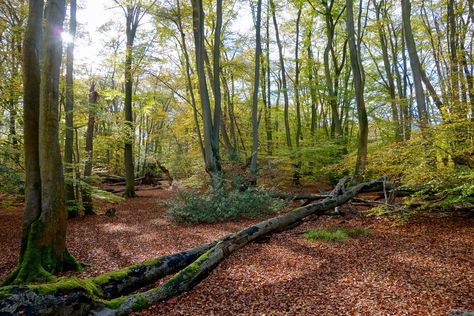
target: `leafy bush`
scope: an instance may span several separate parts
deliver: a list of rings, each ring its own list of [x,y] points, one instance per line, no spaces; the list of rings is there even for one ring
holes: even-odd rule
[[[178,192],[177,196],[172,200],[167,203],[169,207],[167,215],[173,222],[183,224],[211,223],[242,218],[256,218],[275,213],[286,204],[280,200],[274,199],[264,192],[259,190],[249,190],[242,192],[235,190],[228,192],[222,190],[212,193],[200,193],[196,191],[183,191]]]
[[[0,192],[11,194],[19,194],[19,195],[23,194],[24,181],[21,175],[16,171],[12,169],[0,164]]]
[[[365,227],[345,228],[341,228],[331,227],[333,228],[321,229],[316,229],[305,232],[304,235],[307,238],[313,240],[318,240],[328,242],[341,242],[354,237],[366,235],[370,232]]]

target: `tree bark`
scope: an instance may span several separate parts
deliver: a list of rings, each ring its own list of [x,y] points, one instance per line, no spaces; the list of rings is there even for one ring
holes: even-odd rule
[[[425,95],[422,84],[422,67],[416,50],[416,46],[413,35],[410,21],[411,7],[410,0],[402,0],[402,7],[403,29],[412,70],[413,80],[415,88],[415,93],[417,105],[419,122],[420,127],[422,130],[428,128],[428,114],[426,106],[426,100]]]
[[[283,47],[280,38],[278,25],[277,21],[276,16],[275,4],[273,0],[270,0],[270,3],[275,31],[275,33],[278,49],[282,84],[282,90],[284,98],[284,113],[285,131],[287,147],[292,151],[292,145],[290,128],[289,121],[289,101],[285,65],[283,53]]]
[[[78,206],[74,192],[73,175],[73,141],[74,125],[73,121],[74,101],[74,40],[76,32],[76,0],[70,0],[69,33],[72,39],[67,45],[66,70],[66,92],[65,115],[66,126],[65,133],[64,153],[65,171],[66,176],[65,187],[65,195],[66,205],[68,212],[68,217],[76,217],[78,214]]]
[[[39,126],[40,81],[40,55],[42,31],[42,25],[44,1],[30,0],[29,5],[28,21],[26,27],[23,45],[23,81],[24,103],[23,117],[24,125],[24,144],[25,166],[25,203],[22,227],[22,236],[19,262],[21,263],[27,247],[29,232],[34,221],[38,218],[41,213],[41,181],[39,159],[39,140],[38,136]]]
[[[198,75],[199,89],[202,111],[204,136],[204,153],[205,167],[207,172],[211,178],[212,187],[216,189],[222,186],[222,177],[219,156],[219,147],[218,136],[219,130],[216,126],[220,118],[214,117],[214,123],[213,121],[209,95],[206,78],[205,69],[205,49],[204,42],[205,38],[204,25],[204,12],[202,0],[192,0],[193,14],[193,29],[195,45],[195,52],[197,72]],[[216,32],[220,27],[221,23],[216,23]],[[220,110],[214,109],[214,114],[219,113],[220,116]],[[218,0],[218,7],[222,5],[222,1]],[[220,45],[220,35],[219,42],[214,45]],[[220,102],[215,105],[220,107]],[[219,18],[222,19],[222,11]]]
[[[127,132],[124,149],[124,155],[126,179],[126,189],[123,195],[127,198],[132,198],[136,196],[134,186],[135,186],[134,177],[134,168],[133,145],[135,136],[134,129],[132,104],[133,86],[132,61],[133,53],[133,46],[141,14],[141,7],[139,2],[135,5],[129,2],[124,10],[126,17],[126,40],[125,67],[125,102],[124,104],[125,120]]]
[[[360,56],[360,49],[356,46],[355,30],[353,16],[353,0],[346,0],[346,9],[347,15],[346,19],[351,66],[353,74],[355,94],[357,107],[359,127],[358,147],[356,164],[352,181],[355,183],[359,183],[363,180],[367,162],[368,129],[368,122],[364,96],[364,86],[363,71]]]
[[[259,140],[258,137],[258,97],[260,74],[260,68],[261,58],[260,56],[262,48],[261,47],[261,14],[262,0],[258,0],[257,4],[256,21],[255,25],[256,33],[255,63],[254,70],[254,80],[252,102],[252,149],[251,153],[250,174],[254,179],[253,181],[256,185],[257,171],[257,161]]]
[[[88,110],[89,114],[88,117],[88,121],[86,133],[86,143],[85,148],[86,154],[84,170],[84,183],[81,187],[81,191],[84,210],[85,215],[95,215],[92,198],[91,189],[91,183],[90,178],[92,175],[93,149],[93,142],[95,123],[95,118],[97,102],[98,94],[95,90],[95,85],[93,81],[90,86],[89,101]]]

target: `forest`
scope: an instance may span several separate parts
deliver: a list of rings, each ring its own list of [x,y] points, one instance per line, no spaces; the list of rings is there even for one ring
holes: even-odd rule
[[[474,315],[474,0],[0,0],[0,315]]]

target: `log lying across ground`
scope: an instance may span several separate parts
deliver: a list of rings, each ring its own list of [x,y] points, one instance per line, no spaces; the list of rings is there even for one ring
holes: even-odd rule
[[[362,183],[345,190],[335,192],[320,202],[295,209],[288,213],[266,220],[223,238],[215,242],[200,246],[182,253],[155,259],[143,264],[89,279],[60,279],[57,283],[25,286],[12,286],[0,288],[0,315],[7,314],[15,315],[21,312],[25,315],[47,314],[64,315],[125,315],[180,294],[191,289],[208,275],[220,262],[234,251],[248,243],[274,232],[281,231],[308,216],[315,214],[323,214],[327,211],[347,202],[362,190],[380,185],[381,181],[377,180],[372,182]],[[165,275],[173,273],[181,270],[163,284],[147,291],[124,296],[141,287],[152,284]],[[341,188],[341,184],[336,187]]]

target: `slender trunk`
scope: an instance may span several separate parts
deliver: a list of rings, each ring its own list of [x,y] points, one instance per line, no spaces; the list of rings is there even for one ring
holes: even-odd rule
[[[256,29],[256,42],[255,55],[254,78],[253,94],[252,103],[252,147],[250,169],[251,176],[255,179],[251,180],[256,184],[257,170],[257,165],[258,143],[259,143],[258,136],[258,97],[260,74],[260,68],[261,59],[260,61],[261,47],[261,36],[260,32],[261,24],[261,12],[262,0],[258,0],[257,5],[257,13],[255,29]]]
[[[402,9],[403,27],[406,44],[410,60],[411,67],[412,69],[413,81],[415,88],[415,93],[417,105],[419,124],[422,130],[428,128],[428,112],[427,112],[425,95],[422,84],[422,72],[421,65],[416,49],[416,45],[414,39],[410,22],[410,15],[411,7],[410,0],[402,0]]]
[[[311,103],[311,136],[313,146],[315,141],[315,134],[317,126],[317,119],[318,121],[317,115],[318,109],[317,96],[317,92],[316,87],[313,76],[314,70],[314,59],[311,42],[312,40],[312,30],[308,31],[307,48],[308,70],[308,76],[310,93]]]
[[[300,25],[302,10],[302,5],[300,5],[297,15],[296,26],[296,33],[295,56],[295,77],[294,88],[295,92],[296,114],[296,120],[297,125],[295,139],[296,147],[296,151],[297,149],[294,165],[294,169],[293,176],[292,180],[294,184],[299,185],[300,183],[301,156],[301,149],[300,142],[303,138],[302,134],[301,117],[300,87],[299,81],[300,73],[299,48],[299,41]]]
[[[202,110],[204,137],[204,157],[206,170],[210,176],[213,188],[216,189],[220,186],[222,182],[219,162],[216,160],[215,151],[218,150],[218,142],[214,145],[215,136],[210,103],[209,93],[206,80],[205,68],[204,23],[204,19],[203,0],[192,0],[193,14],[193,29],[195,45],[196,64],[198,77],[200,97]]]
[[[132,198],[136,196],[135,191],[134,156],[133,158],[133,144],[135,136],[133,118],[132,102],[133,88],[132,60],[133,52],[133,46],[136,33],[138,26],[138,17],[140,13],[140,7],[132,7],[129,3],[126,10],[127,13],[126,18],[126,39],[125,70],[125,100],[124,107],[126,128],[127,132],[124,149],[124,155],[126,179],[126,188],[124,194],[125,198]]]
[[[178,12],[177,19],[177,23],[178,29],[180,33],[182,45],[183,52],[185,60],[185,64],[187,84],[188,90],[190,95],[191,103],[193,110],[193,118],[195,126],[199,144],[203,158],[204,156],[204,147],[200,128],[198,118],[197,108],[196,103],[191,76],[191,69],[190,60],[187,47],[184,30],[183,29],[181,17],[180,1],[177,0],[177,8]]]
[[[289,104],[288,91],[286,77],[286,73],[283,52],[283,47],[280,38],[277,20],[276,18],[275,5],[273,0],[270,0],[270,2],[276,39],[278,48],[280,65],[281,70],[282,90],[284,98],[284,118],[285,128],[286,142],[288,147],[292,152],[292,145],[290,129],[289,120]]]
[[[358,148],[356,164],[352,181],[355,183],[359,183],[363,180],[366,167],[368,136],[368,123],[367,114],[365,106],[364,93],[364,88],[363,71],[360,58],[360,50],[356,44],[353,15],[353,5],[352,0],[346,0],[346,10],[347,14],[346,21],[351,65],[353,74],[355,94],[357,107],[359,127]]]
[[[392,69],[389,58],[386,38],[385,25],[381,18],[382,7],[384,4],[383,0],[378,4],[377,4],[376,0],[373,0],[374,5],[376,12],[376,17],[378,25],[379,40],[381,45],[382,50],[382,54],[384,66],[386,77],[387,87],[389,94],[391,107],[392,117],[393,124],[395,125],[394,132],[395,130],[395,141],[402,141],[402,136],[401,127],[397,105],[397,99],[395,89],[395,84],[391,68]]]
[[[85,215],[93,215],[96,213],[94,211],[91,193],[91,186],[90,177],[92,176],[93,154],[93,142],[95,122],[95,117],[97,102],[98,94],[95,90],[95,85],[93,81],[90,87],[89,100],[88,113],[89,111],[88,120],[86,135],[86,141],[85,150],[86,154],[84,170],[84,185],[82,185],[81,189],[84,211]]]
[[[266,95],[267,99],[266,105],[267,109],[265,118],[266,120],[267,150],[269,155],[272,155],[273,147],[273,139],[272,124],[271,122],[272,118],[271,95],[271,85],[270,76],[271,72],[270,59],[270,35],[269,31],[270,27],[270,0],[267,1],[266,20],[266,35],[265,48],[266,54],[265,59],[267,67],[266,68],[266,80],[267,84],[266,85],[267,91]]]
[[[73,122],[74,100],[74,40],[76,32],[76,0],[70,0],[69,33],[72,39],[67,46],[66,69],[66,92],[65,115],[66,124],[64,150],[65,173],[66,177],[65,186],[65,199],[69,217],[76,217],[78,214],[78,207],[74,193],[73,174],[74,167],[73,164],[73,140],[74,126]]]

